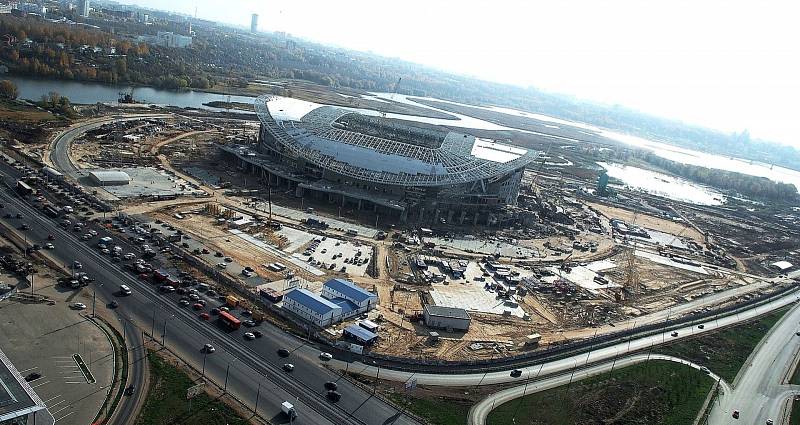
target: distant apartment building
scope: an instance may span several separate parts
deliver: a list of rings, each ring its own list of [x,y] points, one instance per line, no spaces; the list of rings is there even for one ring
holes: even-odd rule
[[[255,13],[251,15],[251,25],[250,29],[252,33],[257,33],[258,29],[258,21],[259,15]]]
[[[16,9],[26,13],[45,15],[47,9],[43,5],[35,3],[19,3],[16,8]]]
[[[181,48],[185,48],[191,46],[192,42],[192,37],[173,33],[174,32],[163,32],[159,31],[156,36],[140,36],[136,39],[139,41],[164,47]]]
[[[14,5],[10,4],[11,3],[7,4],[0,3],[0,14],[10,14],[14,7]]]
[[[89,16],[90,8],[90,1],[88,0],[80,0],[79,5],[79,11],[80,15],[84,17],[88,17]]]

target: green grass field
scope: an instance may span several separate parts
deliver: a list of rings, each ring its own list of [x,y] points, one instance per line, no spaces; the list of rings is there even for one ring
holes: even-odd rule
[[[137,425],[161,425],[174,424],[197,425],[245,425],[247,421],[238,416],[232,409],[223,403],[204,394],[195,397],[192,401],[190,410],[189,402],[186,397],[186,389],[195,384],[188,375],[169,364],[152,351],[148,355],[151,373],[151,381],[148,395],[141,413],[136,422]]]
[[[690,425],[700,410],[713,384],[713,380],[700,371],[671,362],[661,361],[651,361],[614,371],[613,375],[605,374],[574,383],[513,400],[496,408],[488,417],[487,424],[492,425],[520,424],[545,425],[607,424],[611,423],[637,425]]]
[[[789,309],[783,308],[749,322],[714,333],[706,334],[700,337],[687,339],[673,344],[654,349],[655,352],[676,356],[705,366],[728,382],[732,383],[741,367],[755,347],[769,330]]]
[[[430,424],[435,425],[462,425],[466,424],[470,406],[450,399],[434,399],[410,398],[400,394],[392,394],[388,397],[398,405],[423,418]]]

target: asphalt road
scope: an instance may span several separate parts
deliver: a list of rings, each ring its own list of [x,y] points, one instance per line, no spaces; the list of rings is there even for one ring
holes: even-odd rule
[[[72,142],[78,137],[89,131],[115,121],[119,122],[126,121],[150,118],[163,118],[171,116],[170,114],[147,114],[143,115],[125,115],[110,117],[105,119],[95,120],[73,126],[58,135],[54,141],[54,146],[50,154],[50,161],[62,172],[76,180],[82,175],[78,167],[76,167],[69,157],[69,148]]]
[[[709,332],[753,318],[797,301],[800,297],[797,291],[792,291],[770,302],[733,315],[707,321],[702,324],[705,328],[701,329],[694,325],[687,326],[674,330],[679,336],[672,337],[672,330],[639,338],[557,360],[520,368],[523,377],[530,373],[546,376],[572,370],[584,365],[626,357],[630,353],[648,349],[661,344]],[[347,368],[350,372],[372,377],[378,376],[382,379],[406,382],[414,378],[419,385],[434,385],[456,387],[463,387],[520,382],[525,378],[514,378],[510,376],[510,370],[482,373],[460,374],[445,374],[417,373],[374,367],[357,362],[349,364],[334,359],[332,365],[342,369]]]
[[[771,330],[755,349],[734,382],[734,388],[730,391],[724,391],[713,406],[708,424],[729,424],[733,423],[752,424],[766,424],[767,419],[772,419],[776,425],[782,423],[783,409],[787,399],[800,393],[800,386],[783,384],[790,378],[795,358],[800,350],[800,336],[794,334],[800,330],[800,304],[793,307]],[[734,410],[738,410],[740,414],[739,421],[733,420],[732,415]]]
[[[693,363],[676,357],[656,354],[636,354],[619,359],[615,361],[602,363],[578,370],[573,373],[559,374],[536,381],[536,376],[529,371],[530,376],[524,374],[521,378],[528,381],[527,385],[516,386],[490,395],[482,400],[471,408],[468,418],[468,425],[485,425],[488,414],[495,408],[516,398],[554,388],[614,370],[653,360],[664,360],[683,364],[701,371],[702,366]],[[730,387],[715,374],[709,373],[709,377],[716,381],[720,381],[723,391],[730,391]]]
[[[269,325],[259,326],[265,336],[255,341],[246,342],[241,336],[244,331],[228,332],[215,321],[205,322],[198,319],[196,313],[177,304],[177,296],[163,296],[150,284],[136,279],[86,243],[78,240],[75,234],[63,229],[6,189],[0,191],[0,202],[6,204],[6,212],[22,212],[32,229],[25,231],[30,242],[45,241],[48,234],[56,235],[56,249],[46,252],[58,261],[69,265],[75,258],[83,264],[83,269],[97,280],[91,288],[97,291],[98,299],[113,300],[120,284],[133,287],[134,295],[118,299],[120,303],[117,314],[141,332],[153,333],[158,341],[166,329],[165,344],[182,358],[200,370],[205,359],[200,347],[207,342],[212,343],[217,349],[216,353],[206,356],[205,373],[222,386],[227,379],[227,391],[248,406],[255,406],[258,397],[258,412],[265,417],[279,423],[286,418],[280,414],[280,402],[287,401],[294,403],[299,415],[296,424],[399,424],[416,423],[413,419],[399,413],[388,403],[340,378],[337,373],[328,369],[318,358],[319,349],[307,345],[302,340]],[[326,400],[323,385],[327,381],[337,381],[343,397],[340,402],[334,404]],[[280,359],[276,353],[279,347],[293,351],[289,359]],[[297,368],[290,374],[283,371],[280,366],[286,362],[292,362]],[[18,227],[21,223],[16,219],[0,219],[13,227]],[[97,244],[95,238],[88,243]]]

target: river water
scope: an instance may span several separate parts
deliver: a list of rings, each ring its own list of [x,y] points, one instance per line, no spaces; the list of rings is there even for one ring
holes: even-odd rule
[[[529,117],[550,122],[553,127],[571,126],[597,132],[606,137],[631,145],[648,149],[662,157],[684,163],[717,169],[734,171],[756,176],[766,177],[774,181],[793,184],[800,189],[800,172],[782,167],[735,158],[711,154],[673,146],[663,142],[645,139],[586,124],[509,108],[491,107],[478,107],[483,109],[512,115]],[[65,95],[74,103],[92,104],[97,102],[110,103],[116,102],[120,92],[130,90],[130,86],[114,86],[81,82],[34,79],[15,76],[7,77],[17,84],[20,94],[20,98],[37,100],[52,91]],[[162,105],[220,110],[203,106],[204,102],[228,100],[228,96],[197,91],[176,91],[164,90],[147,87],[137,87],[134,94],[135,98],[143,102]],[[445,111],[441,111],[459,118],[455,120],[430,118],[396,114],[387,114],[388,117],[454,127],[483,129],[488,130],[508,130],[525,131],[500,125],[476,118]],[[414,101],[411,96],[387,93],[373,93],[364,97],[380,100],[392,100],[434,110],[439,110]],[[293,102],[298,102],[299,109],[305,109],[318,104],[286,98],[287,106]],[[241,96],[230,96],[230,101],[248,103],[253,101],[253,97]],[[371,115],[378,115],[377,111],[357,109]],[[458,104],[460,103],[429,98],[436,101]],[[460,104],[465,106],[476,107],[472,105]]]

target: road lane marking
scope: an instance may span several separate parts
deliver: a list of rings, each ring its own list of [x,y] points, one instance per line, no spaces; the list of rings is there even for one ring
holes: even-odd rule
[[[60,420],[66,418],[66,417],[71,415],[75,413],[75,411],[72,411],[67,414],[63,416],[62,416],[54,421],[54,424]]]
[[[47,406],[48,409],[52,409],[56,406],[67,401],[66,400],[65,398],[64,400],[62,400],[49,406]]]
[[[50,401],[60,397],[62,396],[59,394],[49,399],[45,400],[44,401],[45,404]]]
[[[31,387],[32,388],[34,389],[51,382],[52,381],[46,381],[44,382],[43,382]]]
[[[18,372],[23,373],[39,368],[37,367],[39,366],[34,366],[32,367],[31,367],[27,369],[21,370]]]

